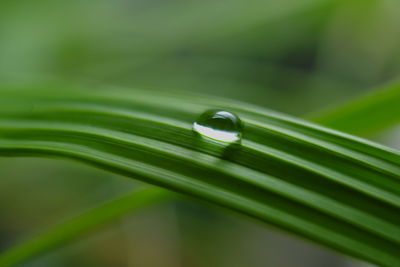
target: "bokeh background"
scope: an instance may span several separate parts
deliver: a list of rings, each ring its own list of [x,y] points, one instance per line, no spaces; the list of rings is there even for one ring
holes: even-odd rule
[[[400,75],[400,2],[396,0],[133,0],[35,0],[1,0],[0,5],[0,82],[3,86],[9,84],[32,84],[50,81],[65,81],[87,85],[93,87],[107,85],[153,90],[182,91],[226,97],[252,103],[298,116],[303,116],[335,105],[398,79]],[[25,265],[27,267],[51,266],[204,267],[318,266],[337,267],[364,267],[370,265],[341,255],[236,214],[194,200],[181,200],[166,203],[126,217],[74,243],[58,249]],[[4,249],[101,203],[138,187],[141,183],[76,163],[52,159],[0,158],[0,250]],[[374,139],[395,147],[400,147],[399,129],[394,129]]]

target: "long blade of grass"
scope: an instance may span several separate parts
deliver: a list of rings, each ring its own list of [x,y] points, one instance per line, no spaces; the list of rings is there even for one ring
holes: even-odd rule
[[[359,135],[370,135],[399,124],[400,120],[400,83],[397,83],[375,90],[369,94],[354,101],[354,100],[341,106],[325,112],[311,116],[314,121],[323,125],[349,133]]]
[[[84,233],[90,232],[103,225],[129,212],[136,211],[163,201],[168,198],[171,198],[172,194],[168,191],[160,188],[152,187],[133,192],[125,196],[118,198],[93,209],[79,216],[57,226],[53,229],[48,230],[46,233],[32,239],[0,255],[0,266],[15,266],[37,255],[55,248],[67,241],[72,241]]]
[[[5,155],[62,156],[82,161],[176,191],[202,198],[259,219],[348,254],[383,265],[392,266],[399,262],[400,232],[398,226],[400,222],[400,152],[364,140],[270,111],[242,104],[175,96],[173,97],[137,92],[130,99],[125,92],[99,92],[94,94],[72,91],[63,95],[44,91],[32,93],[5,93],[2,99],[0,127],[0,153]],[[210,107],[227,109],[241,115],[245,128],[241,147],[234,150],[226,157],[221,157],[225,149],[218,144],[198,139],[191,129],[191,124],[201,112]]]

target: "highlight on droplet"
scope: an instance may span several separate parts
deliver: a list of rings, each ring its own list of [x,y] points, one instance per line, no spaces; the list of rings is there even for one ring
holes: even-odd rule
[[[201,114],[197,120],[193,124],[193,130],[201,136],[207,138],[220,142],[227,143],[237,143],[241,141],[241,134],[242,129],[241,126],[241,122],[238,116],[230,112],[222,110],[218,110],[212,109],[213,110],[208,110]]]

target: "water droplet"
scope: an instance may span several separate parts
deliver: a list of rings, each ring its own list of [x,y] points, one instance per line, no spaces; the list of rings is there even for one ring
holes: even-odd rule
[[[193,124],[193,130],[199,134],[203,137],[211,139],[215,141],[231,144],[234,143],[239,143],[241,140],[241,122],[238,116],[230,112],[222,110],[218,110],[212,109],[213,110],[208,110],[201,114],[199,118]]]

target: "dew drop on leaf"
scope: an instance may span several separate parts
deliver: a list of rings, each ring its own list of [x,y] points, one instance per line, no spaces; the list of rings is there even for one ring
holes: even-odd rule
[[[241,122],[238,116],[230,112],[222,110],[218,110],[212,109],[213,110],[208,110],[201,114],[197,120],[193,124],[193,130],[201,136],[201,137],[210,139],[216,141],[229,144],[235,143],[239,143],[241,140],[242,131]]]

